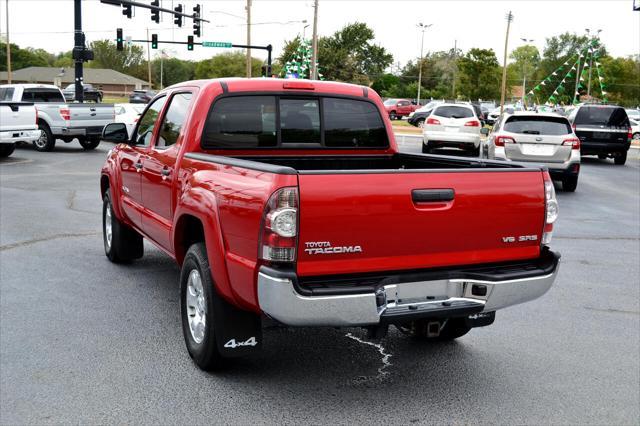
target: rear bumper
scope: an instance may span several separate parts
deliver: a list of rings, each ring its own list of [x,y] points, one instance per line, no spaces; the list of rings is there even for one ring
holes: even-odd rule
[[[571,150],[571,154],[568,160],[563,162],[546,162],[538,160],[533,160],[528,161],[523,159],[515,160],[507,159],[506,156],[504,147],[494,147],[494,160],[512,161],[525,164],[532,163],[546,166],[552,178],[557,179],[570,176],[575,176],[579,174],[581,158],[581,153],[577,150]]]
[[[361,290],[357,288],[334,287],[340,294],[332,294],[331,287],[316,287],[316,291],[306,289],[303,295],[295,274],[278,271],[272,268],[262,267],[258,275],[258,297],[261,310],[274,319],[291,326],[362,326],[386,323],[399,323],[425,318],[445,318],[471,315],[482,312],[488,312],[536,299],[547,292],[556,278],[559,268],[559,255],[548,251],[540,258],[534,261],[494,267],[482,272],[482,268],[471,267],[466,270],[425,272],[389,276],[374,287]]]
[[[613,153],[623,153],[629,150],[630,146],[630,141],[625,143],[609,142],[597,142],[585,140],[581,140],[581,155],[593,155]]]
[[[465,144],[472,145],[476,148],[480,146],[480,133],[476,134],[472,134],[459,132],[440,132],[426,131],[423,132],[424,142],[425,145],[442,146],[457,146],[461,144]]]
[[[0,132],[0,144],[13,144],[17,142],[32,142],[38,139],[41,135],[41,131],[36,129],[37,130],[26,130],[4,131]]]

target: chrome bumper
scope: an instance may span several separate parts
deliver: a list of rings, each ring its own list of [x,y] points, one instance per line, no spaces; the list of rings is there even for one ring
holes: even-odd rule
[[[316,296],[306,296],[297,292],[292,278],[273,276],[261,269],[258,275],[258,295],[260,307],[265,314],[282,323],[292,326],[360,326],[407,321],[415,318],[460,316],[492,311],[536,299],[547,292],[556,278],[559,268],[558,262],[551,273],[539,276],[501,281],[488,281],[472,279],[446,279],[403,283],[380,286],[375,292],[357,294]]]

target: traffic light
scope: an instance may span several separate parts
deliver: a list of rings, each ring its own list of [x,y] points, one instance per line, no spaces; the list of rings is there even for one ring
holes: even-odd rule
[[[122,14],[128,18],[132,18],[132,5],[130,4],[124,4],[123,7]]]
[[[193,9],[194,14],[193,15],[194,22],[193,23],[193,30],[194,36],[199,37],[201,36],[201,22],[200,20],[201,8],[200,4],[197,4]]]
[[[182,15],[174,15],[174,24],[178,26],[178,27],[182,27],[183,22],[183,18]],[[182,4],[180,4],[174,8],[174,11],[181,14],[183,12],[183,8]]]
[[[158,48],[158,35],[156,34],[152,34],[151,46],[153,50]]]
[[[122,51],[123,49],[123,31],[121,28],[117,28],[117,35],[116,39],[117,49],[118,51]]]
[[[194,37],[192,36],[188,36],[187,45],[187,47],[189,51],[193,51],[194,49]]]
[[[263,77],[267,77],[267,65],[262,65],[261,68],[261,76]]]
[[[158,0],[152,0],[151,5],[152,6],[151,13],[151,20],[157,23],[161,22],[160,21],[160,12],[158,9],[160,5],[160,1]]]

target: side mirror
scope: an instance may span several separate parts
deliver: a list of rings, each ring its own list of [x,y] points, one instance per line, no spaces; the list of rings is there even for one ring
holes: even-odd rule
[[[104,141],[116,143],[129,143],[129,137],[127,129],[125,123],[111,123],[106,125],[103,129],[102,136],[102,140]]]
[[[489,129],[485,127],[481,128],[481,134],[486,136],[487,135],[489,134]]]

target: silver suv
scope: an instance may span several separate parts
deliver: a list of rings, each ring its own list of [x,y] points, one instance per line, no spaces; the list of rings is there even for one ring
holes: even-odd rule
[[[423,127],[423,142],[422,153],[431,153],[433,149],[444,147],[453,147],[468,151],[477,156],[480,148],[481,122],[473,106],[468,104],[461,104],[443,103],[436,106],[433,111],[426,120]]]
[[[574,133],[568,119],[553,113],[516,112],[512,114],[504,114],[498,119],[485,143],[484,151],[489,159],[524,162],[529,162],[546,165],[553,179],[562,181],[564,191],[574,192],[577,186],[580,167],[580,141]]]

